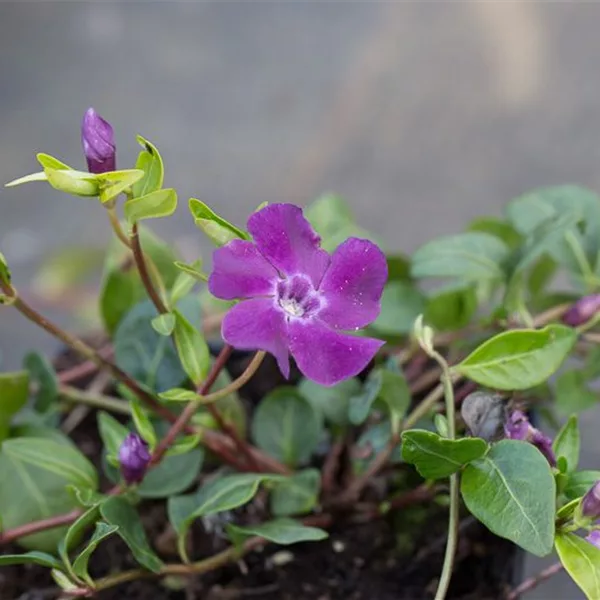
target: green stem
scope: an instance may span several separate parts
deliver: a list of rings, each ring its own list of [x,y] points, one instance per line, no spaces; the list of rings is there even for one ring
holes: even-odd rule
[[[437,591],[434,600],[442,600],[446,597],[452,574],[457,543],[459,514],[459,487],[458,474],[456,473],[450,476],[450,501],[448,534],[443,566]],[[433,351],[433,356],[443,368],[443,386],[445,399],[448,428],[448,438],[454,440],[456,435],[455,416],[455,401],[452,377],[447,364],[441,355]]]
[[[59,394],[62,399],[72,403],[82,404],[98,408],[125,415],[130,415],[131,411],[128,403],[106,395],[94,393],[82,390],[66,385],[62,385],[59,389]]]

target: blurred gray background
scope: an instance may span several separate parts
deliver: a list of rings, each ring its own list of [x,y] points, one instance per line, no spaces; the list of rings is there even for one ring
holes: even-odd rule
[[[185,200],[196,195],[233,220],[244,222],[246,214],[263,201],[292,201],[303,205],[323,191],[338,191],[348,199],[362,225],[383,237],[389,249],[411,251],[433,236],[459,231],[473,216],[499,213],[507,200],[536,186],[574,182],[600,190],[600,5],[580,2],[398,2],[394,3],[238,2],[5,2],[0,3],[0,182],[37,170],[34,153],[45,150],[82,169],[79,122],[87,106],[93,106],[115,126],[121,168],[132,165],[137,151],[134,135],[139,132],[159,146],[167,166],[166,183],[177,188],[182,202],[174,218],[156,225],[160,233],[179,244],[191,258],[208,248],[188,215]],[[0,245],[24,290],[43,255],[68,244],[101,247],[110,236],[103,212],[94,202],[61,196],[40,183],[0,192]],[[55,343],[7,308],[0,311],[0,346],[3,367],[14,367],[32,344],[52,351]],[[599,414],[584,419],[585,467],[600,469]],[[526,597],[542,599],[577,599],[583,597],[565,576],[559,576]],[[48,314],[68,324],[69,310],[50,309]],[[527,572],[535,573],[543,562],[531,559]]]

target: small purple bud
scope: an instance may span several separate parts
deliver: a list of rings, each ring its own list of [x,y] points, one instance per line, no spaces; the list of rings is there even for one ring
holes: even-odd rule
[[[83,149],[88,165],[88,169],[91,173],[98,174],[110,171],[114,171],[116,167],[116,149],[114,139],[114,134],[112,126],[99,115],[96,112],[93,108],[89,108],[86,112],[83,119],[81,131]]]
[[[586,494],[583,498],[581,505],[581,510],[583,516],[594,520],[600,518],[600,481],[597,481],[594,485]]]
[[[570,326],[575,327],[582,325],[588,321],[600,311],[600,294],[592,294],[581,298],[572,305],[564,314],[562,318],[563,323]]]
[[[504,427],[505,429],[505,434],[508,439],[512,439],[524,441],[528,440],[528,436],[531,426],[527,417],[521,410],[514,410],[510,415]]]
[[[119,460],[121,468],[121,473],[127,484],[132,484],[141,482],[144,476],[151,458],[147,443],[138,434],[129,433],[121,445],[119,451]]]
[[[506,438],[511,439],[529,442],[538,448],[548,461],[551,466],[556,466],[556,459],[552,447],[552,440],[530,424],[529,420],[526,414],[519,410],[514,410],[508,418],[504,426],[505,434]]]
[[[595,546],[600,549],[600,530],[593,530],[595,531],[591,531],[585,539],[589,542]]]

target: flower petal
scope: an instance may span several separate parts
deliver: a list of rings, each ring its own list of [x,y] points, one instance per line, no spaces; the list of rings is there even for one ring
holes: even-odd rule
[[[213,270],[208,281],[209,291],[216,297],[227,300],[274,294],[278,275],[276,270],[263,256],[252,242],[240,240],[233,240],[213,252]]]
[[[273,354],[283,375],[289,378],[289,361],[287,337],[287,325],[283,312],[275,306],[273,300],[266,298],[256,298],[243,301],[231,308],[224,318],[222,326],[222,335],[225,342],[238,349],[249,350],[263,350]]]
[[[320,248],[320,238],[313,229],[309,222],[304,218],[301,208],[291,204],[271,204],[254,213],[248,220],[248,230],[253,237],[260,252],[280,271],[285,275],[306,274],[316,288],[319,284],[329,264],[329,254]]]
[[[288,326],[289,344],[290,351],[302,373],[308,378],[324,386],[330,386],[358,374],[368,365],[384,342],[373,338],[359,337],[340,333],[333,330],[317,319],[297,319],[290,322]]]
[[[388,273],[386,258],[382,251],[371,241],[355,238],[349,238],[336,249],[331,258],[331,263],[322,280],[320,290],[326,300],[326,304],[319,314],[319,318],[332,327],[342,329],[351,329],[363,327],[375,320],[381,309],[381,297]]]

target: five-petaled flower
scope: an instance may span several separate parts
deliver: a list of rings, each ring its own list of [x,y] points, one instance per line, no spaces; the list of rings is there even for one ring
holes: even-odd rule
[[[148,467],[151,457],[147,443],[138,435],[134,433],[129,433],[122,443],[119,449],[119,460],[121,473],[126,483],[130,485],[142,481]]]
[[[88,165],[88,169],[91,173],[98,174],[110,171],[114,171],[116,167],[116,148],[114,138],[114,134],[112,126],[97,113],[93,108],[89,108],[86,112],[83,119],[81,130],[81,135],[84,154]]]
[[[320,247],[320,239],[298,206],[287,204],[271,204],[251,215],[248,221],[248,229],[254,241],[234,240],[214,252],[213,271],[208,281],[210,292],[216,297],[227,300],[242,299],[226,314],[222,327],[223,339],[235,348],[250,350],[264,350],[274,355],[284,376],[289,377],[289,354],[294,358],[299,369],[309,379],[328,386],[358,374],[367,366],[384,342],[372,338],[355,336],[345,332],[359,330],[375,320],[380,311],[382,290],[387,279],[387,266],[384,254],[374,243],[364,239],[348,238],[330,255]]]

